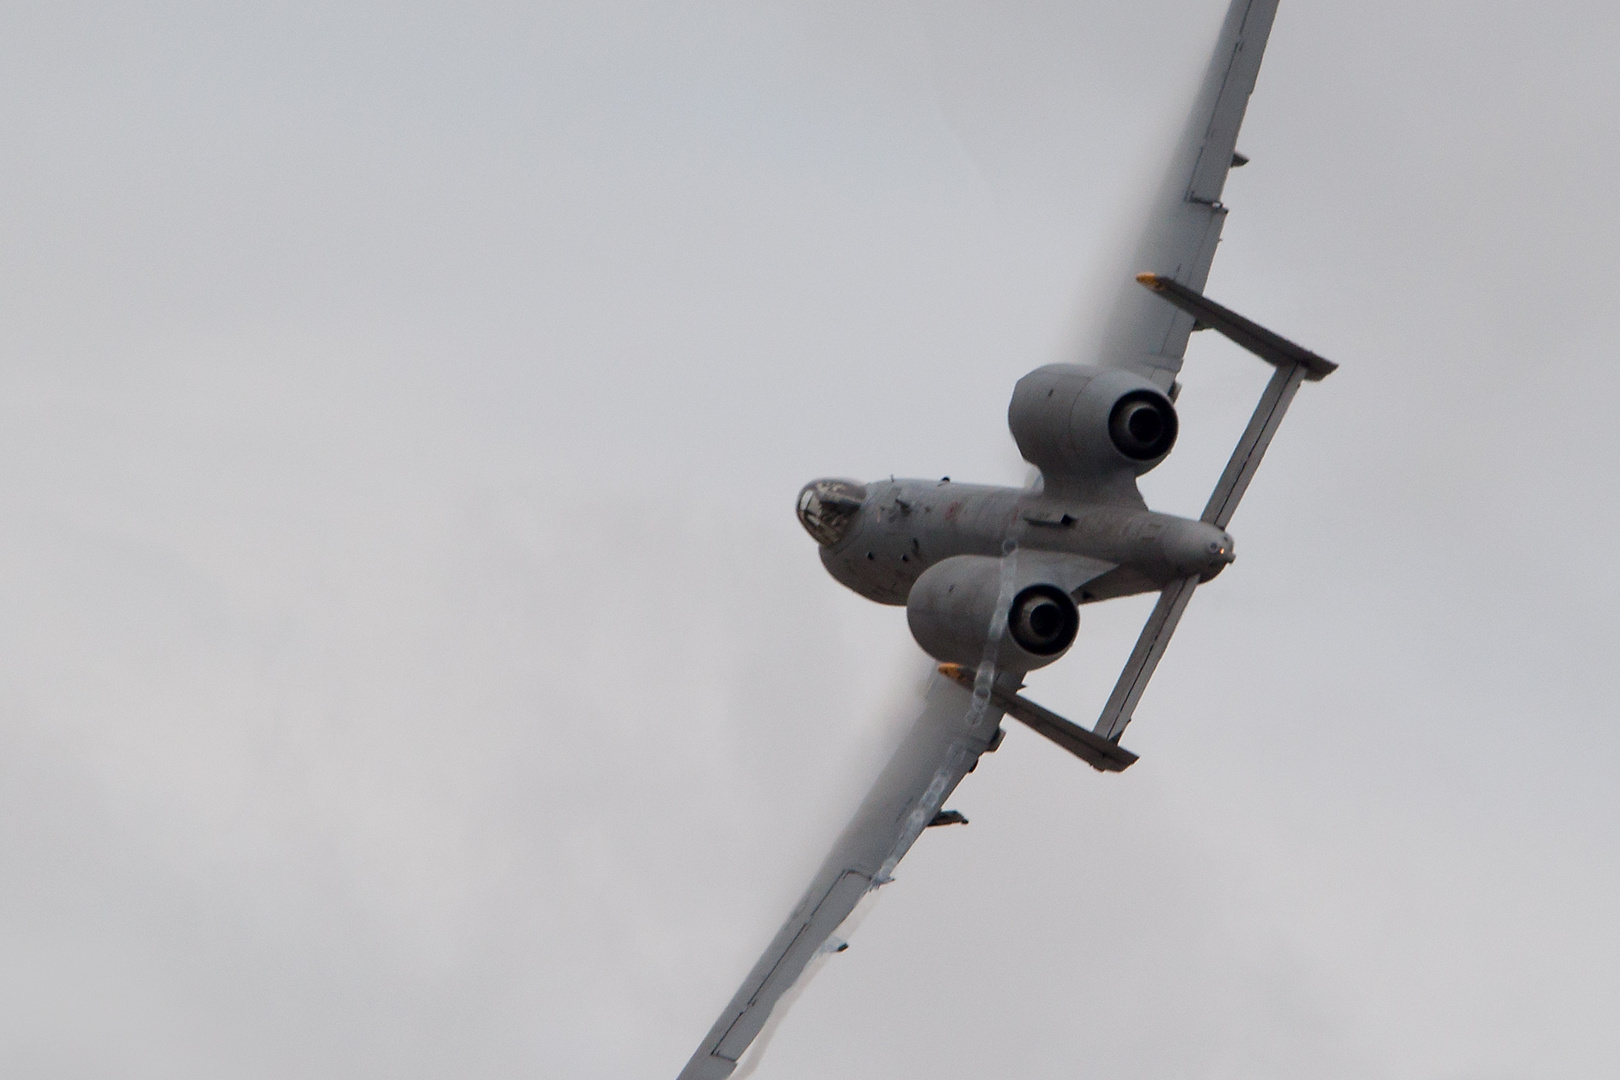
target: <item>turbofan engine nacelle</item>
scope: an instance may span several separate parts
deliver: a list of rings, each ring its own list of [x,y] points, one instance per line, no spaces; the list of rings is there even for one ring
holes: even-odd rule
[[[1164,460],[1174,446],[1178,428],[1176,410],[1167,395],[1155,385],[1132,371],[1055,363],[1034,370],[1018,381],[1008,411],[1009,427],[1023,457],[1050,479],[1055,477],[1101,482],[1121,474],[1133,477],[1147,472]]]
[[[924,572],[912,587],[907,602],[907,621],[918,644],[936,660],[976,667],[989,656],[998,668],[1022,672],[1045,666],[1060,658],[1075,640],[1080,618],[1074,600],[1061,588],[1048,582],[1012,580],[1005,612],[1001,610],[1005,560],[987,556],[962,555],[944,559]],[[991,650],[991,633],[999,627],[999,643]]]

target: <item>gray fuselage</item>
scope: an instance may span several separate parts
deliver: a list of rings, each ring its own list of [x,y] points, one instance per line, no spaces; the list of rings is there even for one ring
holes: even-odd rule
[[[821,559],[833,577],[860,595],[880,603],[903,606],[917,577],[940,560],[960,555],[1003,556],[1013,544],[1018,551],[1077,556],[1118,565],[1075,591],[1076,604],[1159,590],[1172,581],[1194,575],[1207,582],[1233,560],[1232,538],[1223,530],[1202,522],[1128,506],[1058,502],[1035,490],[926,480],[894,479],[864,484],[865,499],[836,544],[821,547]]]

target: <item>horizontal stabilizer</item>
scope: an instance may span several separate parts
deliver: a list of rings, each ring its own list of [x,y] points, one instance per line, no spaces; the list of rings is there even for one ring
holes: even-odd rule
[[[1136,280],[1179,309],[1194,316],[1198,324],[1214,329],[1234,342],[1268,362],[1280,367],[1299,363],[1305,370],[1305,379],[1317,382],[1337,369],[1338,365],[1294,343],[1209,299],[1198,292],[1162,275],[1143,273]]]
[[[1135,707],[1160,660],[1198,582],[1196,576],[1173,582],[1163,590],[1106,704],[1092,735],[1105,741],[1117,740],[1131,720]]]
[[[997,707],[1084,761],[1098,771],[1121,772],[1139,759],[1137,755],[1102,737],[1021,696],[993,685],[990,696]],[[974,670],[959,664],[941,664],[938,671],[972,691],[976,676]]]
[[[1136,280],[1162,298],[1271,364],[1276,368],[1201,515],[1201,521],[1225,530],[1255,474],[1302,381],[1318,381],[1337,369],[1338,365],[1262,327],[1173,280],[1157,274],[1143,273]],[[1200,578],[1192,576],[1165,585],[1096,725],[1095,736],[1110,741],[1117,740],[1131,721],[1137,703],[1158,664]]]

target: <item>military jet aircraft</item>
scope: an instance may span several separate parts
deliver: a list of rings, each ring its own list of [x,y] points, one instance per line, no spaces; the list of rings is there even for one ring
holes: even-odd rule
[[[679,1075],[679,1080],[728,1078],[782,1000],[813,961],[846,947],[837,930],[865,895],[889,882],[896,865],[926,828],[964,820],[942,804],[984,753],[997,749],[1004,715],[1024,723],[1101,772],[1122,772],[1138,759],[1119,742],[1193,592],[1234,560],[1234,543],[1226,528],[1300,384],[1324,378],[1336,365],[1201,295],[1228,210],[1220,199],[1230,169],[1247,163],[1234,146],[1277,7],[1277,0],[1232,0],[1213,55],[1131,267],[1100,340],[1085,362],[1041,366],[1016,383],[1007,418],[1021,455],[1039,470],[1039,481],[1022,489],[926,480],[815,480],[800,491],[796,512],[833,578],[879,604],[903,605],[916,642],[939,664],[921,713],[791,915]],[[1276,368],[1201,517],[1193,520],[1148,510],[1135,481],[1167,458],[1177,440],[1177,375],[1192,331],[1215,329]],[[1057,661],[1076,639],[1081,605],[1149,591],[1160,596],[1096,724],[1088,730],[1020,695],[1025,673]]]

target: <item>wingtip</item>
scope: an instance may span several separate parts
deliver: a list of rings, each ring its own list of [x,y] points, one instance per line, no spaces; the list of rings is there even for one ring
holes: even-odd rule
[[[1156,290],[1160,289],[1162,285],[1161,279],[1157,274],[1149,272],[1136,274],[1136,281],[1148,288]]]

